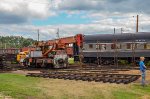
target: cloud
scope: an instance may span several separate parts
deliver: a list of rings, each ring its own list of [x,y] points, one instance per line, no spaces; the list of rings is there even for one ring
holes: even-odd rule
[[[89,10],[94,9],[98,10],[102,8],[101,7],[100,5],[102,5],[98,2],[86,0],[79,0],[81,1],[77,0],[64,0],[63,2],[59,4],[59,9],[64,10]]]
[[[39,26],[26,24],[22,25],[9,25],[9,28],[8,25],[0,25],[0,34],[4,36],[8,36],[12,35],[17,36],[21,36],[29,38],[37,39],[37,31],[39,28],[40,32],[40,40],[46,40],[55,39],[57,30],[59,27],[60,33],[60,37],[65,37],[72,36],[76,34],[85,34],[85,35],[89,34],[112,33],[113,33],[113,29],[116,28],[116,33],[120,33],[121,32],[121,28],[123,28],[123,33],[131,32],[132,33],[136,31],[136,17],[133,17],[134,13],[123,14],[119,16],[115,14],[112,16],[107,17],[107,13],[104,17],[99,17],[104,15],[100,14],[91,13],[91,14],[86,17],[93,18],[93,20],[91,23],[85,24],[59,24],[51,25]],[[150,26],[150,18],[148,14],[141,14],[139,20],[139,32],[146,32],[150,31],[149,24]]]
[[[150,2],[149,0],[147,0],[143,2],[143,0],[41,0],[43,1],[37,0],[0,0],[0,24],[10,24],[29,23],[34,19],[45,19],[51,16],[58,15],[62,12],[64,11],[69,15],[67,16],[71,16],[71,14],[77,14],[81,12],[82,11],[86,11],[87,14],[91,14],[91,12],[97,14],[101,13],[104,17],[107,13],[107,15],[114,13],[135,13],[140,13],[149,14],[150,12],[149,8]]]
[[[148,0],[142,1],[144,0],[50,0],[37,0],[0,0],[0,35],[7,36],[14,35],[37,39],[37,30],[40,29],[40,40],[47,40],[56,38],[57,27],[58,28],[60,29],[60,36],[63,37],[68,36],[72,36],[79,33],[86,34],[112,33],[113,33],[113,29],[116,28],[116,33],[120,33],[122,27],[124,31],[124,33],[127,32],[135,32],[136,21],[136,17],[132,17],[138,14],[140,15],[139,24],[139,30],[144,32],[146,31],[150,31],[149,25],[150,25],[149,9],[150,1]],[[31,24],[33,19],[45,19],[50,16],[57,15],[61,14],[59,13],[66,13],[68,18],[70,19],[77,15],[88,20],[90,20],[89,23],[85,24],[79,23],[81,24],[60,24],[40,26],[36,26],[36,24]],[[25,23],[21,25],[20,26],[21,23]],[[54,21],[58,21],[60,20],[56,20]],[[79,20],[80,22],[80,17]]]
[[[23,23],[28,21],[28,18],[27,18],[23,16],[19,16],[12,13],[5,13],[7,12],[3,13],[5,12],[0,12],[1,13],[0,16],[0,24],[11,24],[15,23],[16,24]]]
[[[120,3],[126,1],[124,0],[106,0],[109,2],[116,3]],[[129,0],[127,0],[127,1],[128,1]]]
[[[76,34],[91,34],[108,33],[113,33],[113,28],[115,27],[108,24],[102,24],[104,25],[97,23],[92,23],[90,24],[80,24],[72,25],[74,24],[70,25],[66,24],[60,25],[54,25],[42,26],[26,25],[18,26],[20,25],[13,25],[9,26],[9,28],[4,27],[6,26],[0,26],[0,35],[9,36],[11,35],[16,36],[24,36],[22,37],[37,39],[37,31],[39,28],[40,32],[40,40],[46,40],[55,39],[56,37],[57,28],[59,27],[60,33],[60,37],[64,37],[73,36]],[[120,32],[120,28],[116,26],[117,31]]]
[[[43,19],[49,16],[54,15],[55,15],[55,12],[54,12],[50,10],[51,6],[49,0],[41,0],[43,1],[35,0],[30,1],[32,0],[0,0],[0,24],[15,24],[28,22],[32,19]]]
[[[149,10],[150,1],[149,0],[145,0],[143,3],[143,0],[63,0],[62,3],[59,3],[59,9],[69,11],[96,11],[100,13],[101,12],[111,12],[109,13],[117,12],[132,13],[134,12],[145,13],[149,14],[150,11]]]

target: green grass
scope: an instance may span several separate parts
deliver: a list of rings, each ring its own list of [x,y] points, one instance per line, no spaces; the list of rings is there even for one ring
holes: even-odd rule
[[[113,94],[115,98],[116,99],[139,99],[140,95],[133,92],[124,91],[122,90],[117,90],[119,91],[115,91]]]
[[[150,85],[148,86],[143,88],[140,84],[132,84],[126,85],[120,84],[122,85],[112,84],[106,84],[93,82],[73,81],[66,80],[50,79],[37,78],[27,77],[23,76],[25,75],[13,74],[0,74],[0,94],[2,93],[3,95],[10,96],[16,99],[150,99]]]
[[[150,99],[150,86],[149,85],[145,87],[140,86],[142,85],[137,84],[133,84],[132,87],[131,85],[129,89],[128,87],[128,90],[121,88],[118,90],[113,92],[113,97],[114,95],[115,99]],[[145,95],[146,98],[144,98]]]
[[[4,94],[4,95],[11,96],[18,99],[37,99],[44,98],[43,95],[44,94],[41,89],[37,87],[37,84],[40,80],[36,78],[26,77],[22,75],[12,74],[0,74],[0,92]]]

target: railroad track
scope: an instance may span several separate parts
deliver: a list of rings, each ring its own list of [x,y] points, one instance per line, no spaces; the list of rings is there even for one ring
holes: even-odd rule
[[[107,83],[107,82],[111,83],[115,83],[119,84],[123,83],[124,84],[128,84],[135,81],[140,78],[140,75],[123,74],[112,74],[102,73],[98,73],[82,72],[71,72],[63,71],[65,72],[59,71],[54,71],[52,72],[33,73],[30,73],[25,76],[38,77],[49,78],[58,79],[71,80],[75,80],[90,81],[88,82],[92,81],[99,82]]]

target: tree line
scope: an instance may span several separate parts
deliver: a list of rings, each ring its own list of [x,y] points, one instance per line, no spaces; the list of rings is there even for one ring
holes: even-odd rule
[[[20,48],[25,47],[32,46],[33,43],[36,42],[36,41],[30,38],[24,38],[21,36],[7,36],[3,37],[5,36],[0,36],[0,48]]]

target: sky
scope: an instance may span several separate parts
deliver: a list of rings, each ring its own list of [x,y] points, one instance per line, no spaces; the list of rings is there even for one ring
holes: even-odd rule
[[[136,16],[139,15],[139,32],[149,32],[150,30],[150,5],[150,0],[0,0],[0,36],[24,36],[22,37],[37,39],[37,32],[39,28],[40,34],[40,40],[48,40],[57,38],[56,34],[59,27],[59,33],[60,37],[72,36],[78,34],[83,34],[88,35],[104,33],[113,33],[113,29],[116,28],[116,33],[120,33],[121,32],[121,28],[123,29],[123,33],[128,33],[128,32],[132,33],[136,32]]]

